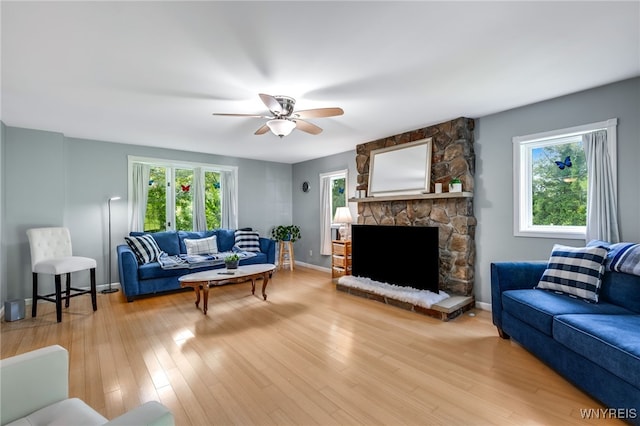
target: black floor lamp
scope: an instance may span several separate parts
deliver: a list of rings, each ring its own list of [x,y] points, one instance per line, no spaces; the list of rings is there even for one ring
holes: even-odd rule
[[[112,248],[111,233],[112,235],[111,228],[111,202],[118,200],[122,197],[118,196],[115,196],[108,199],[108,244],[109,248],[108,255],[108,288],[103,290],[102,289],[102,293],[113,293],[119,290],[116,288],[112,288],[111,270],[112,264]]]

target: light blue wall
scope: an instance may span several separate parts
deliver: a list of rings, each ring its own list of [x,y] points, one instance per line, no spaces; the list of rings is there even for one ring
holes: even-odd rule
[[[640,241],[640,77],[618,83],[476,119],[475,136],[476,169],[474,203],[475,215],[478,221],[476,239],[475,297],[479,301],[490,305],[490,262],[504,260],[547,259],[553,244],[583,245],[585,241],[513,237],[513,190],[512,137],[618,118],[618,136],[619,212],[622,237],[627,241]],[[294,221],[303,227],[303,240],[296,244],[296,258],[319,266],[330,267],[330,256],[318,256],[319,243],[319,211],[318,174],[346,167],[350,169],[350,197],[355,189],[355,150],[297,164],[293,168],[293,190]],[[311,192],[305,195],[297,188],[305,179],[313,183]],[[315,256],[307,256],[311,248]],[[354,146],[365,141],[354,141]]]
[[[357,176],[355,160],[355,150],[295,164],[293,168],[293,223],[301,227],[302,239],[295,243],[294,248],[296,260],[327,268],[331,268],[331,256],[320,256],[320,174],[347,169],[348,173],[347,182],[348,197],[354,197]],[[305,194],[301,189],[301,184],[307,180],[310,184],[310,190]],[[357,216],[357,207],[355,203],[349,203],[354,221]]]
[[[4,175],[5,185],[4,190],[5,218],[4,237],[7,261],[6,299],[25,298],[30,292],[31,278],[30,257],[26,234],[26,230],[33,226],[53,226],[63,224],[65,211],[65,178],[67,163],[64,153],[64,136],[59,133],[20,129],[7,126],[5,130],[5,164]]]
[[[123,200],[112,202],[113,245],[122,243],[127,231],[127,171],[128,155],[234,166],[238,166],[239,227],[251,226],[265,236],[273,225],[292,220],[292,166],[288,164],[242,159],[238,158],[99,141],[68,138],[59,133],[25,129],[7,126],[4,140],[5,150],[5,163],[4,178],[7,183],[3,196],[5,208],[4,231],[8,266],[2,295],[7,298],[31,298],[30,254],[25,231],[30,227],[63,225],[70,228],[74,253],[94,258],[98,260],[97,279],[99,285],[107,282],[108,245],[107,222],[107,199],[114,195],[121,195]],[[117,282],[117,263],[114,255],[111,277]]]
[[[6,299],[6,251],[4,237],[4,195],[5,191],[4,184],[4,153],[5,127],[4,123],[0,121],[0,303],[3,303]]]
[[[490,303],[490,262],[508,260],[547,259],[554,243],[577,246],[584,245],[585,240],[562,240],[541,238],[513,237],[513,182],[512,137],[602,121],[612,118],[618,118],[617,146],[619,219],[622,239],[640,242],[640,77],[629,80],[480,118],[476,123],[475,137],[476,167],[474,203],[476,217],[478,221],[476,240],[477,255],[475,289],[476,298],[482,302]]]

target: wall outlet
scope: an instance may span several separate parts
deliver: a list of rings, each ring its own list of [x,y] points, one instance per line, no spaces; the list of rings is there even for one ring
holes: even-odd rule
[[[309,256],[313,256],[313,251],[311,250],[309,250]]]

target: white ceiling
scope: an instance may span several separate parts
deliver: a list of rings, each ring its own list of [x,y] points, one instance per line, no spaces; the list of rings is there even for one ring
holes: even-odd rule
[[[619,2],[480,2],[269,2],[54,2],[2,2],[1,118],[6,125],[62,132],[67,136],[293,163],[354,149],[358,144],[462,116],[474,118],[640,75],[640,2]],[[252,135],[266,120],[212,116],[212,112],[267,113],[258,95],[263,93],[296,97],[296,109],[340,106],[346,111],[343,116],[309,120],[325,129],[317,137],[296,130],[282,140],[272,134]]]

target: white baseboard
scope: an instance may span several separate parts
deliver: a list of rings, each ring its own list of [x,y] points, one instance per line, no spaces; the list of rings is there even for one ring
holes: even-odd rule
[[[97,285],[96,288],[97,293],[99,293],[103,290],[108,288],[110,286],[107,284],[103,284],[101,285]],[[32,298],[30,297],[24,299],[26,307],[27,306],[32,304]],[[119,282],[115,282],[117,283],[112,283],[112,288],[116,288],[121,289],[121,286]],[[1,306],[0,313],[2,315],[4,315],[4,305]],[[90,288],[88,287],[77,287],[84,290],[88,290]]]
[[[329,268],[324,267],[304,262],[296,261],[295,260],[295,264],[298,265],[308,268],[324,272],[331,273],[331,269]]]
[[[488,303],[476,301],[476,308],[486,311],[491,312],[492,310],[492,305]]]
[[[101,285],[97,285],[96,288],[97,293],[101,293],[101,291],[108,288],[110,286],[107,284],[103,284]],[[0,307],[0,321],[4,322],[5,311],[4,304]],[[25,303],[25,307],[28,306],[32,305],[33,298],[29,297],[24,299]],[[115,282],[117,283],[112,283],[112,288],[116,288],[121,289],[121,286],[119,282]],[[78,287],[81,289],[89,289],[89,287]]]

